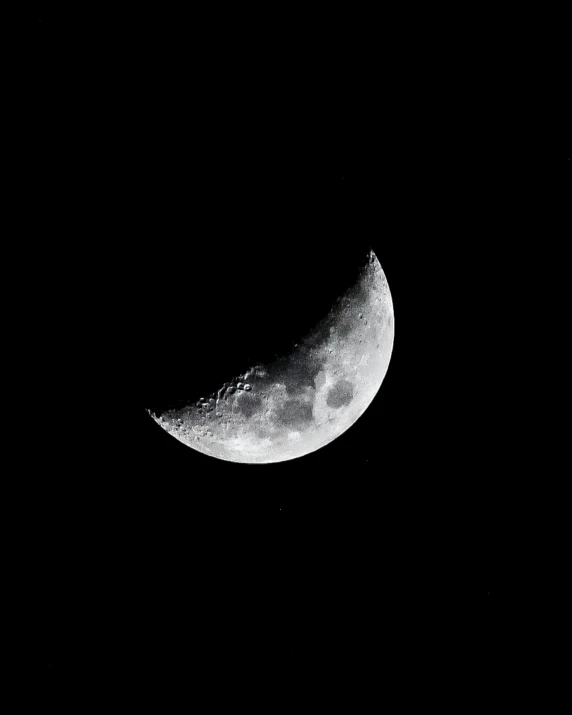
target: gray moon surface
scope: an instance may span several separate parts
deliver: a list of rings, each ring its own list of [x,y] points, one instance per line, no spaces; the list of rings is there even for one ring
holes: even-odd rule
[[[149,409],[149,414],[167,432],[186,445],[214,458],[241,463],[276,463],[301,457],[328,445],[354,424],[370,405],[380,388],[387,372],[394,343],[394,315],[392,298],[384,272],[375,254],[370,250],[368,259],[355,284],[339,297],[323,320],[293,346],[291,353],[266,364],[246,365],[242,374],[226,376],[217,392],[200,398],[197,402],[156,415]]]

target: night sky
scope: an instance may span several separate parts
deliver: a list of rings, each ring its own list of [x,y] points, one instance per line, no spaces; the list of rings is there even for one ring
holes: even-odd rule
[[[48,683],[64,682],[68,675],[170,672],[200,678],[223,669],[298,684],[340,678],[350,691],[365,679],[408,683],[408,672],[422,673],[429,683],[438,672],[457,682],[469,671],[489,681],[501,677],[504,656],[522,637],[518,624],[525,547],[531,540],[518,505],[531,486],[513,460],[520,441],[505,417],[515,404],[514,363],[505,348],[513,333],[507,272],[518,271],[519,249],[543,213],[530,200],[541,173],[555,202],[570,184],[569,147],[557,130],[533,142],[501,85],[477,90],[476,67],[443,80],[441,61],[402,63],[377,86],[369,78],[359,87],[340,61],[335,82],[305,77],[311,87],[288,83],[289,68],[271,69],[257,58],[260,76],[193,45],[192,60],[178,43],[142,41],[139,31],[101,33],[101,25],[46,15],[29,30],[23,159],[31,186],[25,224],[32,238],[26,262],[29,348],[24,359],[39,424],[20,457],[25,484],[19,542],[27,552],[25,602],[31,624],[26,657]],[[367,245],[373,246],[387,277],[395,306],[395,344],[387,376],[373,404],[348,432],[320,451],[289,463],[251,466],[216,461],[181,445],[144,413],[149,402],[176,393],[181,384],[210,385],[229,367],[281,344],[322,310],[324,304],[349,278],[352,260]]]

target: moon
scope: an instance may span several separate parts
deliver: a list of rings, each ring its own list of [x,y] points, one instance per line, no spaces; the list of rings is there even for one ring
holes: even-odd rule
[[[326,446],[350,428],[366,410],[379,391],[388,369],[394,342],[394,319],[393,302],[386,277],[375,252],[369,251],[355,284],[336,300],[325,317],[286,354],[264,364],[246,365],[242,373],[226,377],[216,392],[202,397],[193,403],[163,412],[147,411],[164,430],[184,444],[204,454],[226,461],[256,464],[281,462],[301,457]]]

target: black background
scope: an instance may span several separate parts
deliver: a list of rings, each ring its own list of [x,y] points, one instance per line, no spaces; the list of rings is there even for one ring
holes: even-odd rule
[[[518,438],[504,421],[513,400],[514,365],[504,350],[515,329],[507,277],[541,213],[530,200],[542,174],[560,191],[568,175],[548,139],[531,145],[516,96],[509,96],[500,74],[467,63],[453,68],[436,52],[430,65],[395,48],[364,78],[345,63],[319,59],[295,73],[292,59],[271,66],[242,46],[188,44],[144,20],[101,35],[102,23],[46,18],[34,29],[22,115],[24,180],[27,191],[24,273],[22,362],[29,386],[27,442],[22,448],[18,480],[25,494],[15,546],[26,548],[24,602],[33,624],[27,654],[52,682],[73,674],[215,673],[224,668],[305,683],[341,673],[348,684],[379,677],[405,681],[412,668],[430,681],[444,669],[454,680],[475,669],[488,679],[501,677],[504,654],[523,638],[518,623],[521,563],[532,533],[519,526],[529,485],[511,461]],[[246,466],[214,460],[184,447],[156,426],[144,409],[188,390],[216,388],[221,369],[282,348],[351,278],[353,260],[369,244],[375,249],[389,281],[395,307],[396,331],[392,360],[380,393],[359,422],[331,445],[302,459],[276,465]]]

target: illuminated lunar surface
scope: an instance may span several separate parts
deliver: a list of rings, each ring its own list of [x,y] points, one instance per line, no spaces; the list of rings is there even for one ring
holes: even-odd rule
[[[310,333],[296,343],[289,354],[263,365],[246,366],[242,374],[227,377],[218,391],[184,407],[157,414],[148,411],[158,424],[181,442],[207,455],[224,460],[245,463],[272,463],[294,459],[315,451],[331,442],[353,425],[369,406],[379,390],[388,368],[394,342],[394,318],[392,298],[385,275],[375,254],[371,252],[355,285],[336,301],[329,313]]]

